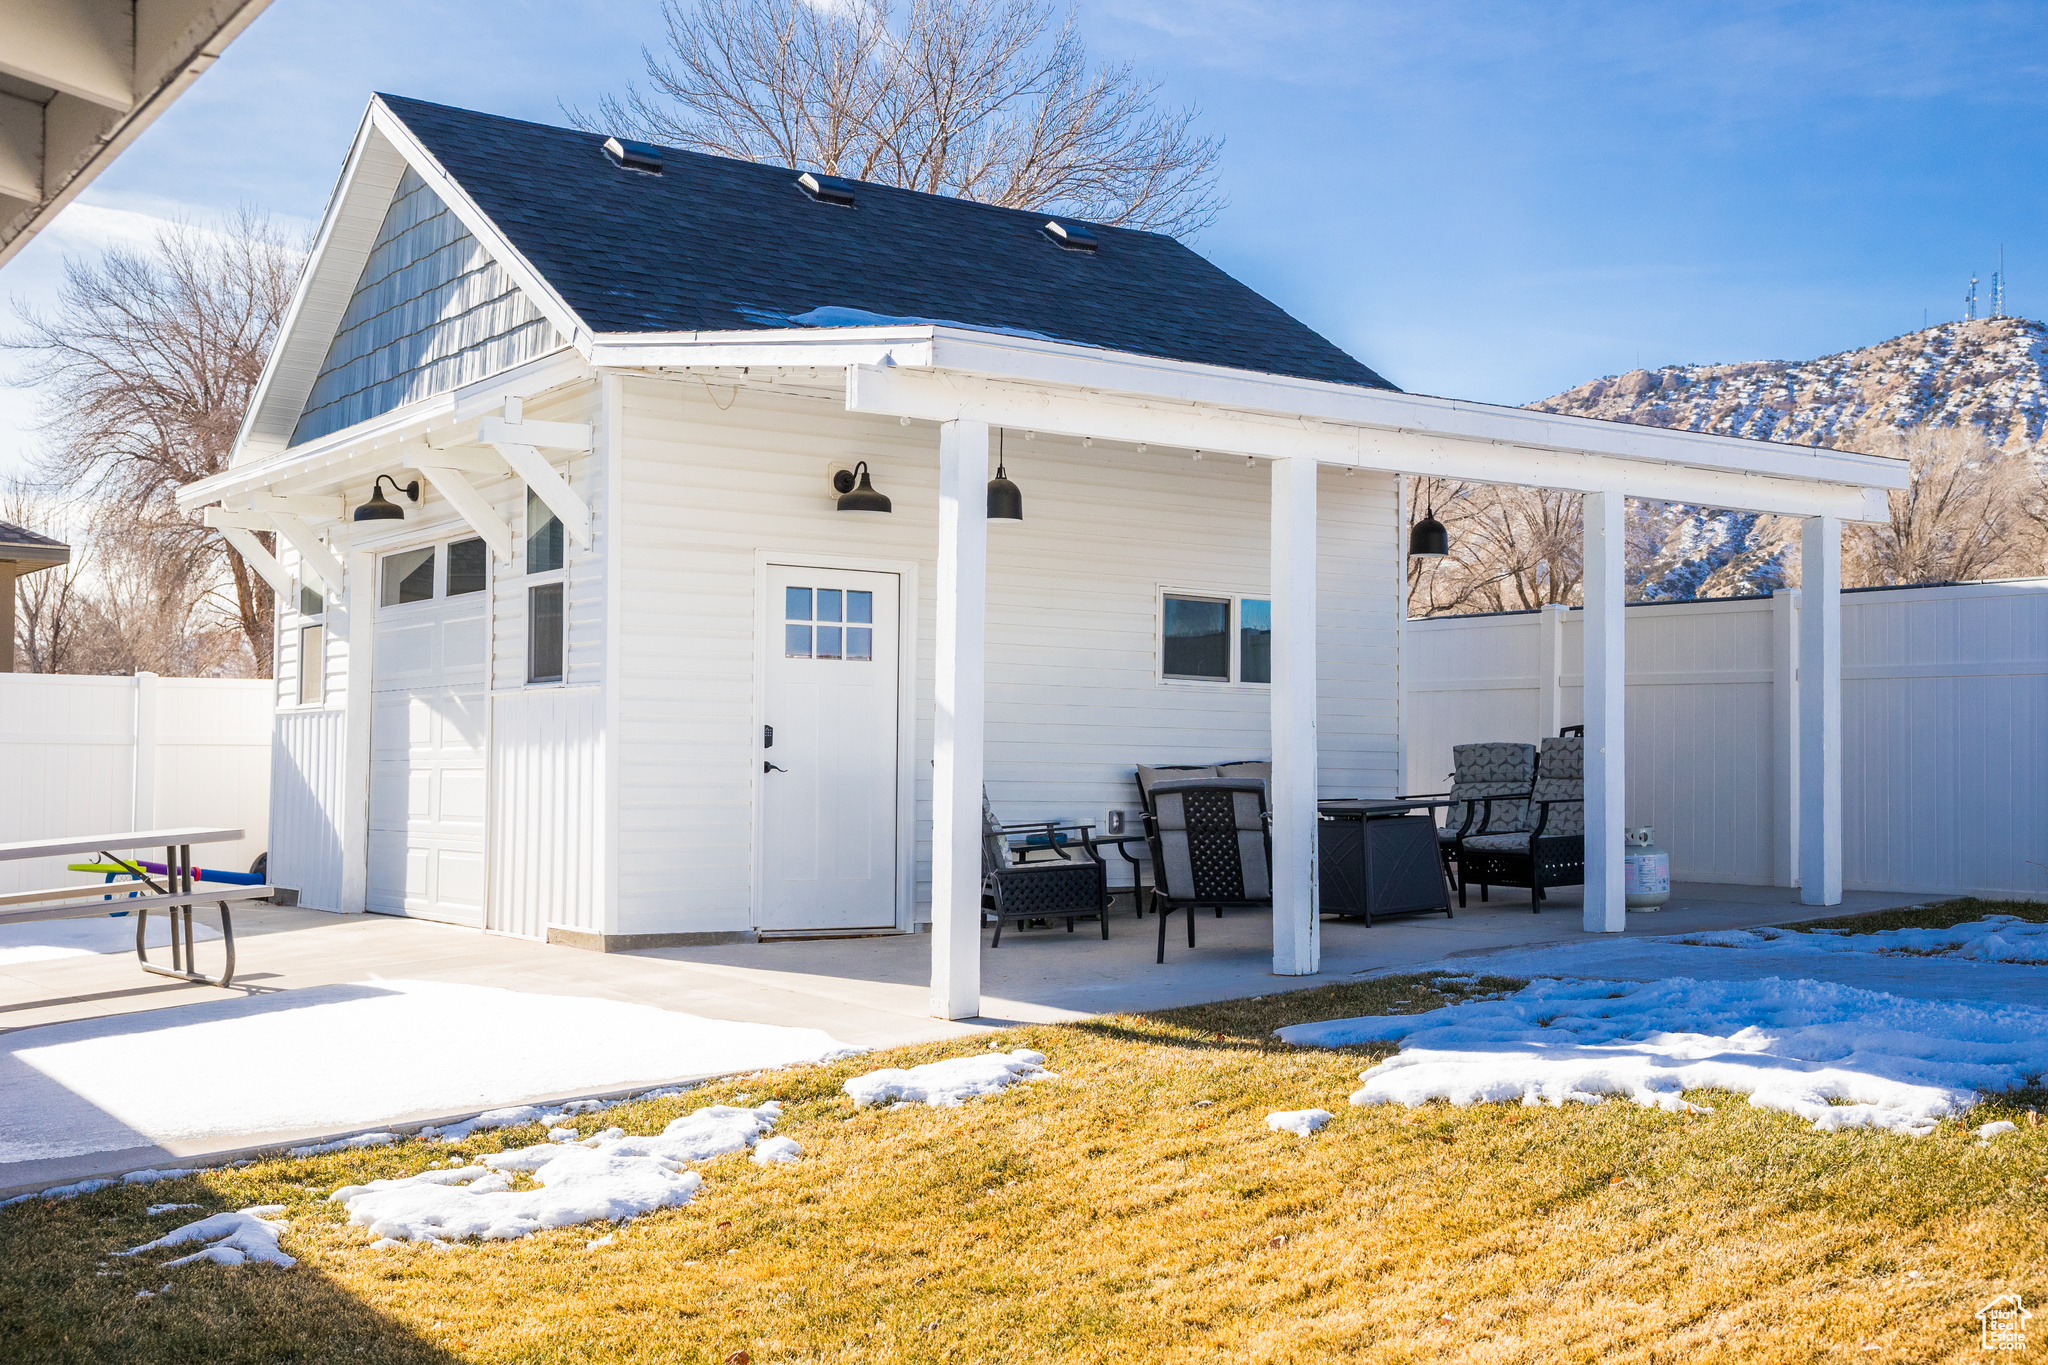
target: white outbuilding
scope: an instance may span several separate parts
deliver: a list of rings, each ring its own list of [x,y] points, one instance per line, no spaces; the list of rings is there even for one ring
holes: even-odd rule
[[[1881,457],[1659,430],[1406,394],[1170,237],[633,143],[386,96],[371,102],[227,472],[181,491],[279,590],[270,876],[313,907],[415,916],[606,950],[794,935],[933,931],[933,1012],[977,1013],[982,790],[1006,818],[1136,819],[1133,766],[1272,757],[1276,972],[1317,971],[1316,799],[1400,791],[1406,474],[1561,488],[1586,493],[1587,929],[1619,929],[1622,921],[1622,506],[1629,495],[1806,517],[1801,852],[1809,901],[1840,899],[1838,565],[1842,522],[1881,519],[1905,468]],[[1021,520],[986,515],[997,463],[1022,496]]]

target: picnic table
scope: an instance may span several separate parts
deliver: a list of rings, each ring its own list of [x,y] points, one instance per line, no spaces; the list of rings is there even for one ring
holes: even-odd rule
[[[235,968],[235,949],[229,903],[270,899],[274,889],[268,885],[231,885],[200,882],[191,854],[193,845],[238,841],[245,836],[241,829],[182,828],[92,835],[0,844],[0,862],[93,853],[99,863],[120,867],[149,889],[150,894],[132,894],[109,907],[107,882],[0,894],[0,924],[133,913],[136,917],[136,953],[144,970],[155,974],[224,987],[231,983]],[[194,902],[215,902],[220,914],[225,964],[218,978],[199,973],[192,923]],[[164,909],[170,922],[171,965],[167,968],[149,961],[145,937],[148,911]],[[135,859],[116,857],[116,852],[163,848],[161,873]]]

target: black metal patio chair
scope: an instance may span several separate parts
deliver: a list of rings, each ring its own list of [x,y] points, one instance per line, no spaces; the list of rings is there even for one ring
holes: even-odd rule
[[[996,918],[992,948],[999,947],[1005,921],[1015,920],[1020,930],[1035,922],[1064,921],[1071,934],[1077,920],[1093,917],[1100,922],[1102,939],[1109,939],[1109,896],[1106,865],[1089,837],[1093,826],[1044,822],[1005,825],[998,820],[984,794],[983,870],[982,909]],[[1013,850],[1011,837],[1021,834],[1035,841]],[[1056,856],[1048,860],[1030,861],[1029,855],[1044,849]],[[1044,845],[1035,843],[1036,836],[1044,837]]]
[[[1500,830],[1497,823],[1483,832],[1465,835],[1457,840],[1460,907],[1466,905],[1465,883],[1478,881],[1483,900],[1490,885],[1526,888],[1532,892],[1532,914],[1542,911],[1546,887],[1580,885],[1584,883],[1585,831],[1583,770],[1584,740],[1582,736],[1544,738],[1537,760],[1534,782],[1527,800],[1524,829]]]
[[[1145,815],[1147,839],[1155,872],[1150,901],[1159,918],[1157,962],[1163,963],[1167,918],[1175,909],[1186,911],[1189,947],[1195,947],[1194,909],[1212,907],[1220,918],[1223,908],[1272,906],[1271,849],[1265,783],[1254,778],[1233,780],[1220,778],[1156,782],[1151,788],[1151,804]]]
[[[1448,877],[1462,890],[1462,871],[1457,865],[1456,853],[1461,837],[1489,832],[1518,831],[1528,828],[1526,804],[1535,779],[1537,746],[1513,742],[1480,742],[1453,746],[1453,786],[1444,796],[1449,801],[1445,822],[1439,829],[1439,847]]]

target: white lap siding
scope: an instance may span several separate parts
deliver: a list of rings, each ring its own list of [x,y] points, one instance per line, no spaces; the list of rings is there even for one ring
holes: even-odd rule
[[[916,915],[928,905],[937,429],[845,414],[836,401],[635,378],[624,383],[625,504],[620,615],[620,934],[743,933],[753,928],[757,575],[760,552],[916,563],[922,592],[916,607]],[[1132,765],[1267,757],[1270,746],[1265,688],[1160,684],[1156,675],[1161,587],[1262,596],[1268,591],[1268,472],[1237,459],[1038,438],[1008,434],[1008,471],[1024,492],[1025,521],[991,526],[988,582],[988,791],[1005,818],[1071,817],[1100,823],[1108,809],[1136,810]],[[1326,468],[1321,477],[1322,788],[1330,794],[1392,794],[1396,783],[1397,528],[1393,479]],[[836,513],[827,468],[864,459],[895,510],[887,517]]]

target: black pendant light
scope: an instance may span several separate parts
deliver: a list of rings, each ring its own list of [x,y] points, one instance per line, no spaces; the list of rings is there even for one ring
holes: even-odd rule
[[[1413,525],[1410,536],[1408,554],[1410,558],[1431,559],[1441,559],[1448,556],[1448,533],[1444,525],[1433,516],[1433,497],[1423,520]]]
[[[1007,477],[1003,459],[1003,431],[999,428],[999,459],[996,477],[989,482],[987,489],[987,519],[992,520],[1023,520],[1020,488]]]
[[[371,498],[353,512],[352,520],[358,522],[389,520],[403,520],[404,509],[385,498],[380,485],[385,481],[390,481],[394,490],[402,493],[416,505],[419,498],[419,484],[417,479],[402,488],[391,475],[380,475],[373,485]]]
[[[834,475],[834,488],[840,493],[835,509],[841,512],[892,513],[892,503],[888,497],[873,488],[866,462],[861,460],[852,472],[841,470]]]

